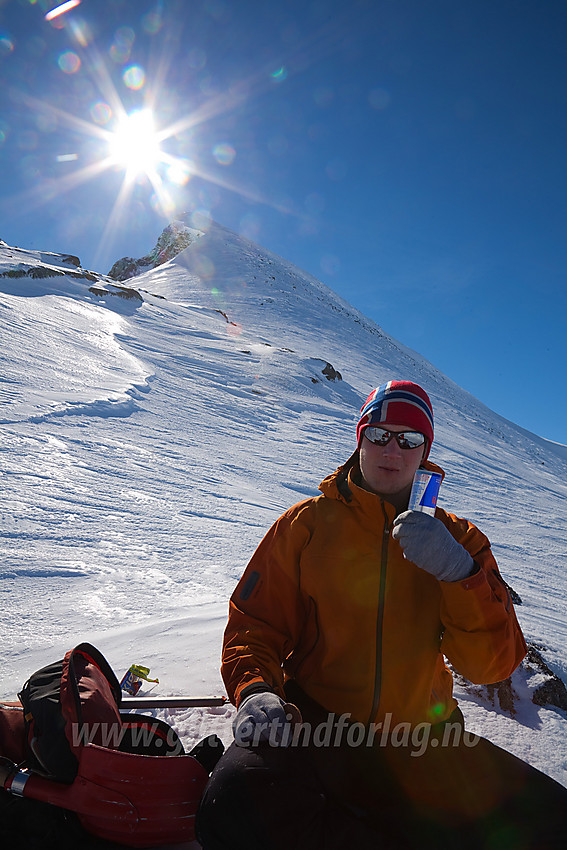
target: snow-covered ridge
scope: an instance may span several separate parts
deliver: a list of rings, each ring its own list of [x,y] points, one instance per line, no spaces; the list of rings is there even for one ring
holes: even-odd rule
[[[87,297],[86,291],[100,298],[106,295],[115,295],[128,300],[142,300],[140,295],[134,289],[117,283],[106,276],[82,268],[79,257],[69,254],[58,254],[51,252],[30,250],[12,247],[0,239],[0,287],[3,292],[21,295],[37,295],[43,292],[46,294],[56,292],[63,294],[67,285],[71,294],[78,295],[83,294]],[[52,282],[47,287],[30,282],[48,279]],[[64,278],[59,287],[54,287],[53,278]],[[78,285],[72,286],[75,281],[84,281],[92,286],[82,286]]]
[[[562,708],[544,708],[531,702],[545,675],[567,679],[564,560],[567,519],[567,462],[565,448],[544,440],[499,417],[313,277],[214,222],[184,246],[169,233],[160,243],[176,251],[164,263],[135,265],[137,274],[124,285],[101,275],[90,281],[72,257],[0,246],[0,271],[53,268],[59,275],[0,275],[1,372],[0,385],[2,524],[0,531],[0,579],[9,599],[1,662],[3,695],[13,695],[30,672],[84,639],[100,647],[119,674],[133,662],[149,665],[160,678],[162,693],[222,694],[217,659],[229,593],[267,527],[289,504],[316,493],[318,482],[351,453],[358,410],[371,388],[387,379],[411,377],[431,394],[436,414],[436,436],[432,456],[446,471],[440,505],[477,523],[490,539],[505,578],[522,599],[517,611],[528,638],[537,645],[549,672],[523,667],[512,681],[514,715],[504,705],[508,692],[471,690],[459,682],[457,693],[469,725],[565,782],[567,716]],[[201,718],[209,732],[228,720],[226,715]],[[174,228],[183,234],[189,220],[179,220]]]
[[[50,416],[76,415],[88,412],[106,416],[126,416],[135,409],[134,392],[144,388],[149,372],[121,346],[117,339],[124,326],[120,314],[132,312],[142,301],[142,296],[134,289],[82,268],[78,256],[13,248],[0,241],[0,321],[2,326],[3,372],[0,382],[0,424],[27,421],[39,422]],[[11,321],[16,312],[17,322]]]

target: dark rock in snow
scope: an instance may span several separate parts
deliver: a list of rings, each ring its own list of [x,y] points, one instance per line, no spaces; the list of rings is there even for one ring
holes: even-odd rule
[[[115,295],[127,300],[132,300],[143,301],[143,298],[137,290],[129,287],[109,286],[106,287],[100,285],[89,287],[89,292],[98,297],[104,297],[110,295]]]
[[[553,676],[537,688],[533,695],[532,699],[535,704],[541,706],[554,706],[567,711],[567,690],[565,685],[557,676]]]
[[[555,707],[567,711],[567,689],[563,681],[551,670],[542,657],[540,649],[545,649],[529,642],[526,656],[519,667],[512,676],[500,682],[487,685],[474,685],[456,672],[455,679],[468,691],[482,697],[488,702],[511,716],[515,716],[518,710],[518,704],[521,698],[517,689],[525,690],[526,682],[533,690],[530,697],[535,705],[543,707]],[[546,678],[534,687],[529,681],[535,673]]]
[[[496,684],[486,685],[486,689],[490,700],[495,706],[497,700],[502,710],[513,716],[516,712],[514,702],[518,700],[518,696],[514,689],[511,678],[511,677]]]
[[[519,605],[523,604],[520,596],[508,583],[504,581],[504,583],[509,593],[511,598],[514,605]]]
[[[315,384],[320,382],[320,378],[315,376],[323,375],[328,381],[342,381],[341,373],[336,370],[329,362],[323,359],[315,358],[310,358],[307,362],[309,366],[316,374],[311,376],[311,381]],[[285,351],[290,349],[281,349]]]
[[[552,671],[543,659],[539,650],[535,645],[530,643],[523,664],[547,676],[546,680],[537,687],[532,696],[532,700],[536,705],[543,706],[554,706],[567,711],[567,689],[563,681],[555,674]]]
[[[81,264],[80,259],[74,255],[66,254],[62,256],[61,261],[66,264],[69,264],[80,268]]]
[[[341,373],[334,369],[334,368],[328,361],[325,366],[322,370],[322,374],[329,380],[335,381],[336,380],[341,381],[342,377]]]

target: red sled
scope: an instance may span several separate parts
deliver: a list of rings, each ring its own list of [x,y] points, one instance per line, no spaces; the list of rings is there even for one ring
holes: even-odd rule
[[[138,848],[186,842],[195,840],[195,819],[199,802],[208,779],[207,770],[191,755],[167,756],[149,756],[110,750],[91,743],[82,748],[77,775],[72,784],[56,782],[26,771],[19,771],[6,779],[5,789],[13,794],[49,803],[76,813],[82,826],[89,832],[101,838]]]
[[[134,707],[125,700],[123,705],[119,683],[103,655],[90,644],[82,643],[66,654],[64,658],[32,674],[18,695],[20,703],[0,705],[0,788],[12,794],[48,803],[75,813],[85,830],[103,839],[138,848],[186,842],[195,840],[195,817],[208,777],[225,748],[217,735],[211,735],[186,754],[178,736],[168,724],[157,718],[121,712],[121,707]],[[166,698],[166,703],[191,705],[224,704],[224,698],[203,700]],[[153,708],[164,700],[145,699],[135,701],[141,707]]]

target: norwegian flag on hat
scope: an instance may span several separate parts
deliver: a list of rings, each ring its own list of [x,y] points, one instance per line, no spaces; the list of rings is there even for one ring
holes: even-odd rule
[[[428,442],[427,455],[434,437],[434,427],[433,412],[431,402],[425,390],[417,384],[409,381],[389,381],[371,392],[361,410],[361,416],[357,425],[357,440],[359,447],[363,435],[364,429],[371,425],[388,425],[407,426],[424,434]]]

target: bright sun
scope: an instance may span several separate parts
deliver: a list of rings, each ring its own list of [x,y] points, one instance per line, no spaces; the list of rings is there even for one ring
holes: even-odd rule
[[[109,143],[111,159],[117,164],[124,167],[131,176],[141,172],[149,173],[153,171],[162,157],[152,115],[151,110],[140,110],[132,113],[124,118],[117,129],[113,133]]]

